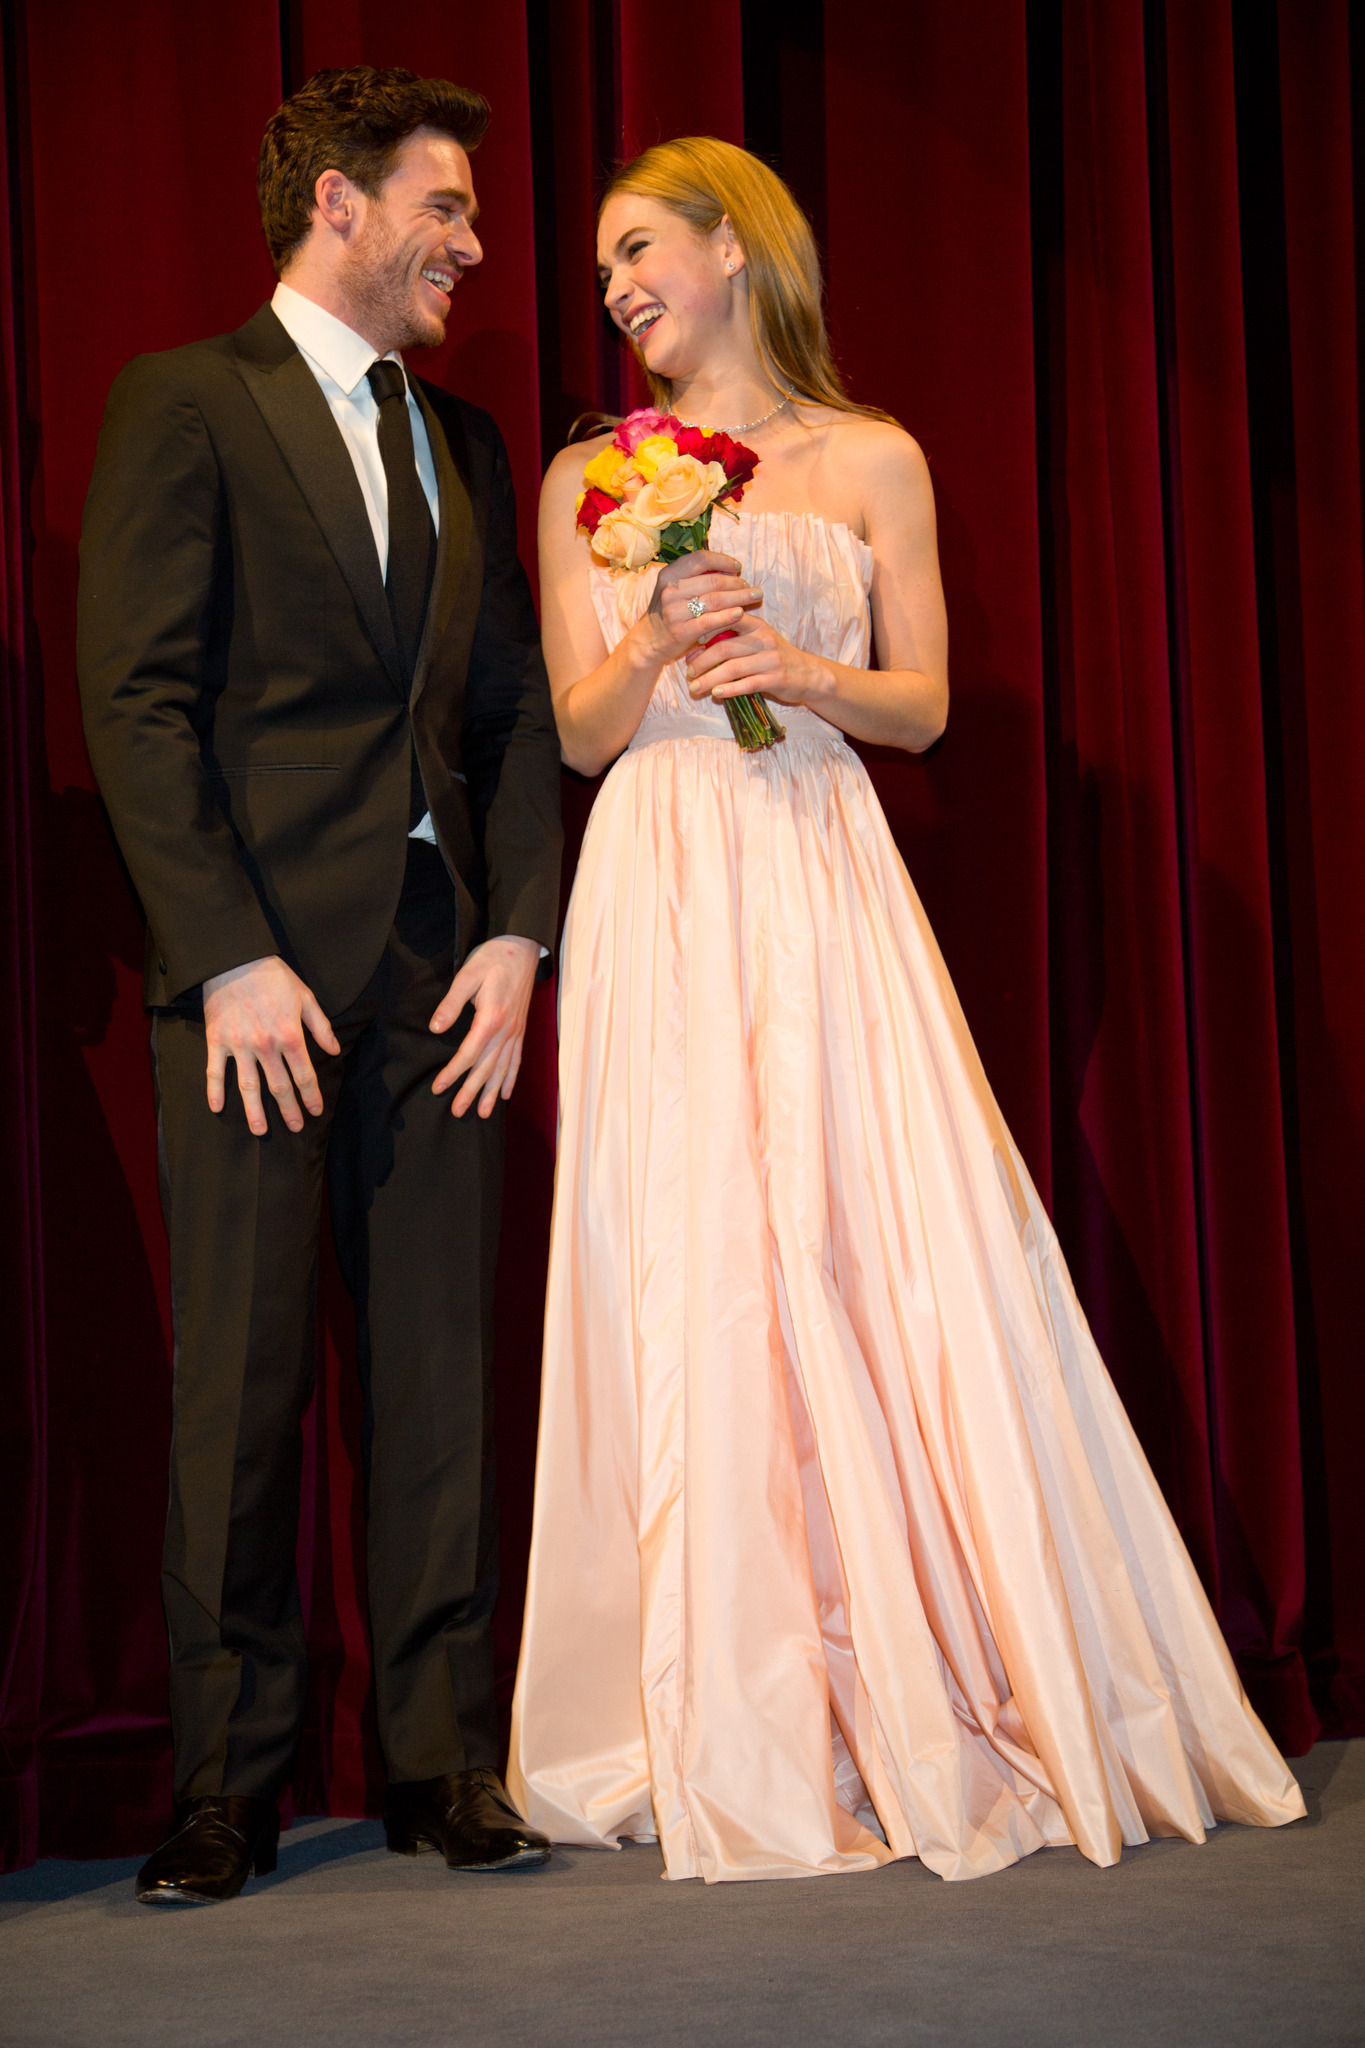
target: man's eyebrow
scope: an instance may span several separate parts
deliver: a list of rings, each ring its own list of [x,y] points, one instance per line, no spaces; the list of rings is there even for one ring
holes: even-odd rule
[[[466,189],[457,187],[435,188],[427,194],[427,203],[445,202],[464,205],[469,208],[467,218],[471,225],[478,219],[480,210],[477,205],[471,203],[471,195]]]

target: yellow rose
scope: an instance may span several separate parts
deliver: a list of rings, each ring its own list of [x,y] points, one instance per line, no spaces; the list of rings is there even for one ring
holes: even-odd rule
[[[678,455],[677,443],[670,436],[654,435],[648,437],[641,442],[630,459],[638,472],[647,482],[652,480],[660,462]]]
[[[719,462],[702,463],[693,455],[676,455],[658,462],[652,479],[637,496],[631,509],[635,519],[660,528],[674,522],[689,523],[696,520],[711,502],[724,492],[726,485],[726,472]]]
[[[584,478],[587,485],[599,488],[619,501],[624,496],[619,474],[630,467],[631,458],[610,444],[603,449],[585,466]]]
[[[597,558],[613,567],[633,570],[642,568],[654,559],[658,546],[658,531],[641,525],[630,511],[623,508],[603,516],[592,537],[592,551]]]

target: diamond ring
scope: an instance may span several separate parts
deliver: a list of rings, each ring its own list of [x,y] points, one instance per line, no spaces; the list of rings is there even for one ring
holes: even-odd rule
[[[687,609],[694,618],[700,618],[705,610],[705,600],[699,596],[688,601]]]

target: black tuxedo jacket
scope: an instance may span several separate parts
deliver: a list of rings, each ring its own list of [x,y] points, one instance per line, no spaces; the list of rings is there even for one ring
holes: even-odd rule
[[[397,904],[406,862],[412,741],[460,912],[460,954],[483,936],[518,934],[553,948],[560,876],[559,749],[528,583],[517,557],[512,481],[500,433],[487,413],[418,381],[441,496],[439,546],[425,632],[410,690],[404,683],[370,524],[349,452],[308,365],[268,305],[236,333],[132,361],[111,390],[82,529],[78,658],[88,749],[149,923],[145,1002],[164,1006],[212,975],[273,952],[287,958],[330,1012],[354,1000],[380,960]]]

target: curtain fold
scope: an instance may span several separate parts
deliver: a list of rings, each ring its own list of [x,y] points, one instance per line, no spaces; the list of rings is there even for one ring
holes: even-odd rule
[[[1055,1218],[1097,1338],[1206,1581],[1216,1583],[1211,1525],[1176,795],[1167,630],[1165,550],[1151,234],[1143,9],[1137,0],[1064,0],[1060,12],[1061,258],[1047,332],[1051,394],[1049,447],[1042,452],[1052,536],[1056,669],[1048,791],[1051,852]]]
[[[1314,1735],[1297,1645],[1304,1612],[1303,1508],[1296,1386],[1283,1367],[1295,1344],[1282,1121],[1243,326],[1231,6],[1167,0],[1163,43],[1154,37],[1163,164],[1155,185],[1164,308],[1160,350],[1167,469],[1169,590],[1194,1136],[1220,1592],[1224,1628],[1262,1694],[1275,1687],[1279,1717],[1301,1747]]]
[[[41,902],[38,959],[23,984],[39,1002],[38,1091],[46,1341],[42,1655],[34,1717],[41,1849],[97,1854],[109,1839],[139,1838],[168,1795],[165,1648],[157,1579],[169,1428],[169,1310],[145,1021],[140,1016],[141,920],[114,853],[85,756],[74,678],[76,548],[94,444],[110,379],[129,356],[238,324],[270,286],[252,189],[261,126],[279,97],[278,12],[270,0],[249,0],[192,37],[174,0],[133,0],[116,11],[85,0],[76,5],[11,9],[23,126],[13,167],[22,199],[22,243],[11,271],[20,300],[10,338],[21,353],[29,449],[24,540],[30,568],[30,709],[46,738],[46,776],[31,794]],[[117,207],[94,196],[90,164],[117,166]],[[70,111],[80,105],[79,144]]]
[[[658,138],[698,131],[749,141],[789,178],[823,240],[834,342],[856,396],[895,412],[926,448],[938,499],[955,683],[950,733],[924,760],[869,748],[868,765],[941,941],[1002,1105],[1055,1218],[1087,1312],[1260,1707],[1287,1748],[1365,1729],[1365,1596],[1358,1480],[1365,1416],[1353,1282],[1365,1233],[1365,894],[1365,589],[1361,561],[1358,172],[1365,45],[1344,0],[990,0],[975,6],[700,0],[681,62],[673,22],[643,0],[526,0],[490,12],[456,0],[249,0],[207,19],[164,0],[9,0],[4,17],[6,213],[0,223],[0,486],[6,697],[0,733],[3,1140],[16,1199],[0,1256],[12,1367],[0,1383],[0,1857],[137,1851],[156,1838],[170,1779],[158,1565],[169,1413],[170,1332],[135,905],[110,842],[81,744],[73,664],[76,534],[106,388],[128,356],[239,325],[272,288],[252,190],[260,130],[279,97],[320,65],[398,62],[480,86],[495,115],[475,164],[487,258],[458,295],[448,343],[416,366],[494,412],[509,444],[531,572],[539,474],[579,413],[638,403],[644,389],[595,297],[595,201],[613,161]],[[308,1423],[299,1558],[314,1663],[295,1804],[372,1810],[381,1784],[368,1693],[356,1392],[349,1304],[325,1256],[316,1401]],[[527,1536],[556,1107],[553,993],[540,992],[508,1129],[508,1231],[497,1299],[505,1572],[497,1651],[504,1693],[515,1664]],[[118,165],[117,222],[95,217],[90,161]],[[565,775],[570,867],[594,786]]]
[[[1301,1224],[1300,1398],[1313,1442],[1311,1631],[1308,1646],[1325,1699],[1324,1720],[1359,1727],[1365,1712],[1365,1593],[1361,1530],[1345,1506],[1359,1491],[1359,1458],[1365,1426],[1358,1278],[1365,1235],[1365,1182],[1359,1164],[1365,1142],[1365,890],[1362,886],[1362,788],[1365,782],[1365,588],[1362,574],[1360,286],[1363,221],[1356,214],[1355,184],[1365,147],[1360,127],[1363,46],[1352,46],[1348,0],[1280,0],[1278,36],[1292,434],[1292,510],[1276,504],[1279,745],[1283,751],[1293,1050],[1286,1120],[1295,1130]]]
[[[650,0],[614,0],[617,91],[619,95],[619,156],[627,159],[660,140],[680,135],[709,134],[742,145],[745,139],[741,9],[731,0],[690,0],[686,16],[688,49],[698,53],[698,60],[686,60],[680,54],[676,17]]]
[[[38,1839],[38,1734],[45,1631],[46,1429],[45,1338],[42,1296],[41,1163],[37,1106],[38,1055],[35,818],[40,792],[40,704],[28,670],[27,547],[24,516],[25,382],[16,266],[22,229],[15,169],[19,156],[16,48],[8,25],[0,49],[0,157],[6,173],[5,207],[0,214],[0,573],[3,620],[3,716],[0,720],[0,950],[5,966],[0,1025],[0,1136],[10,1197],[0,1245],[0,1300],[7,1368],[0,1376],[0,1445],[4,1445],[0,1509],[0,1868],[20,1867],[35,1858]]]

